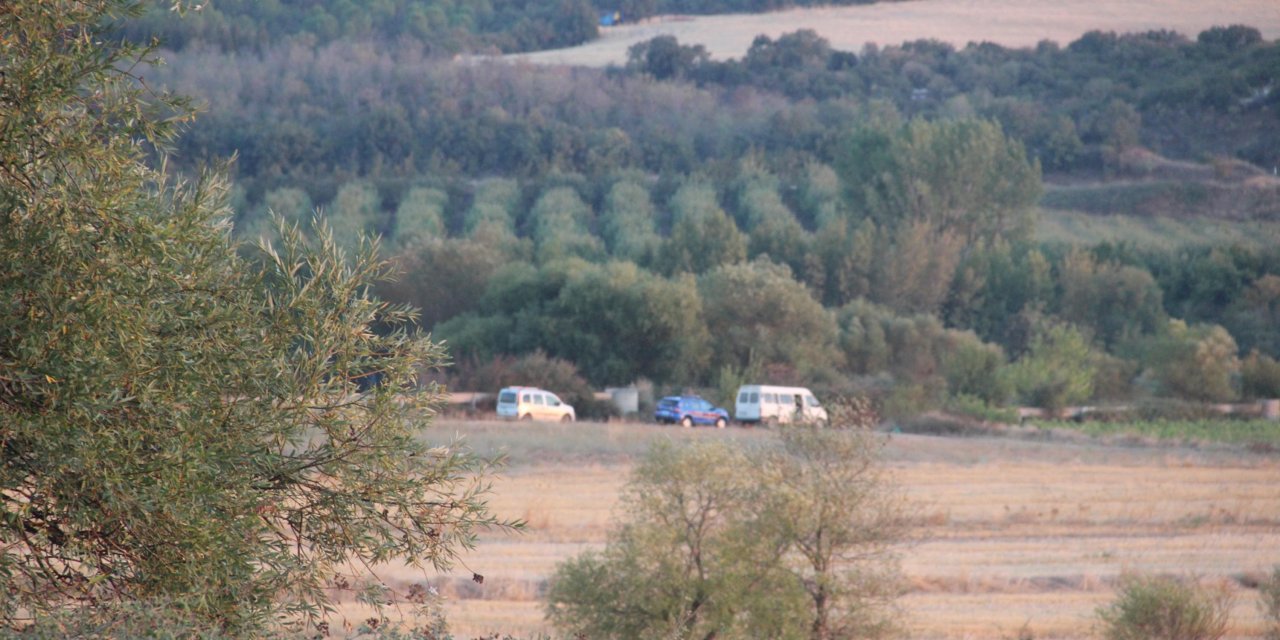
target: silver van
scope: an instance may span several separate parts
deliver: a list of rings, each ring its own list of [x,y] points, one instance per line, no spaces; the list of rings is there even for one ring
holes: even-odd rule
[[[827,412],[809,389],[801,387],[789,387],[765,385],[744,385],[739,388],[736,400],[734,419],[745,424],[762,423],[767,425],[805,422],[826,424],[828,420]]]

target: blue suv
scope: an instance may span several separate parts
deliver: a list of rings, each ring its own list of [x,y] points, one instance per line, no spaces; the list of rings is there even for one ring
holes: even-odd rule
[[[662,398],[658,403],[654,416],[658,423],[680,424],[685,427],[691,427],[696,424],[705,425],[713,425],[718,428],[724,428],[729,423],[729,413],[723,408],[716,407],[709,402],[697,396],[671,396]]]

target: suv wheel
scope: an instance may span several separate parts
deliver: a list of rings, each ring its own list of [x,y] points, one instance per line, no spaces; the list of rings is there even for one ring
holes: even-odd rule
[[[693,427],[693,420],[690,416],[686,416],[681,419],[681,425],[686,428],[690,428]]]
[[[719,417],[714,424],[717,429],[723,429],[727,426],[727,422],[725,418]]]

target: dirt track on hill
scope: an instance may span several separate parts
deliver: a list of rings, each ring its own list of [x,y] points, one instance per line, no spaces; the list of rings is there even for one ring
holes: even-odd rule
[[[839,50],[861,51],[865,44],[892,45],[919,39],[935,39],[961,47],[970,42],[988,41],[1010,47],[1030,47],[1045,39],[1065,45],[1091,30],[1134,32],[1162,29],[1173,30],[1193,38],[1208,27],[1244,24],[1257,28],[1267,40],[1280,38],[1280,3],[1275,0],[1233,0],[1229,2],[1207,2],[1203,0],[913,0],[846,7],[827,7],[748,15],[659,17],[640,23],[602,29],[601,39],[575,48],[518,55],[510,58],[537,63],[600,66],[625,63],[628,47],[660,35],[673,35],[683,44],[703,44],[715,59],[741,58],[757,35],[764,34],[772,38],[801,29],[813,29]]]

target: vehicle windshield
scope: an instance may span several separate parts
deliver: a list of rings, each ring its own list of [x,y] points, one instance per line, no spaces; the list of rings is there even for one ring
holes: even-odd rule
[[[517,394],[515,392],[508,391],[500,393],[499,402],[504,403],[516,403]]]

